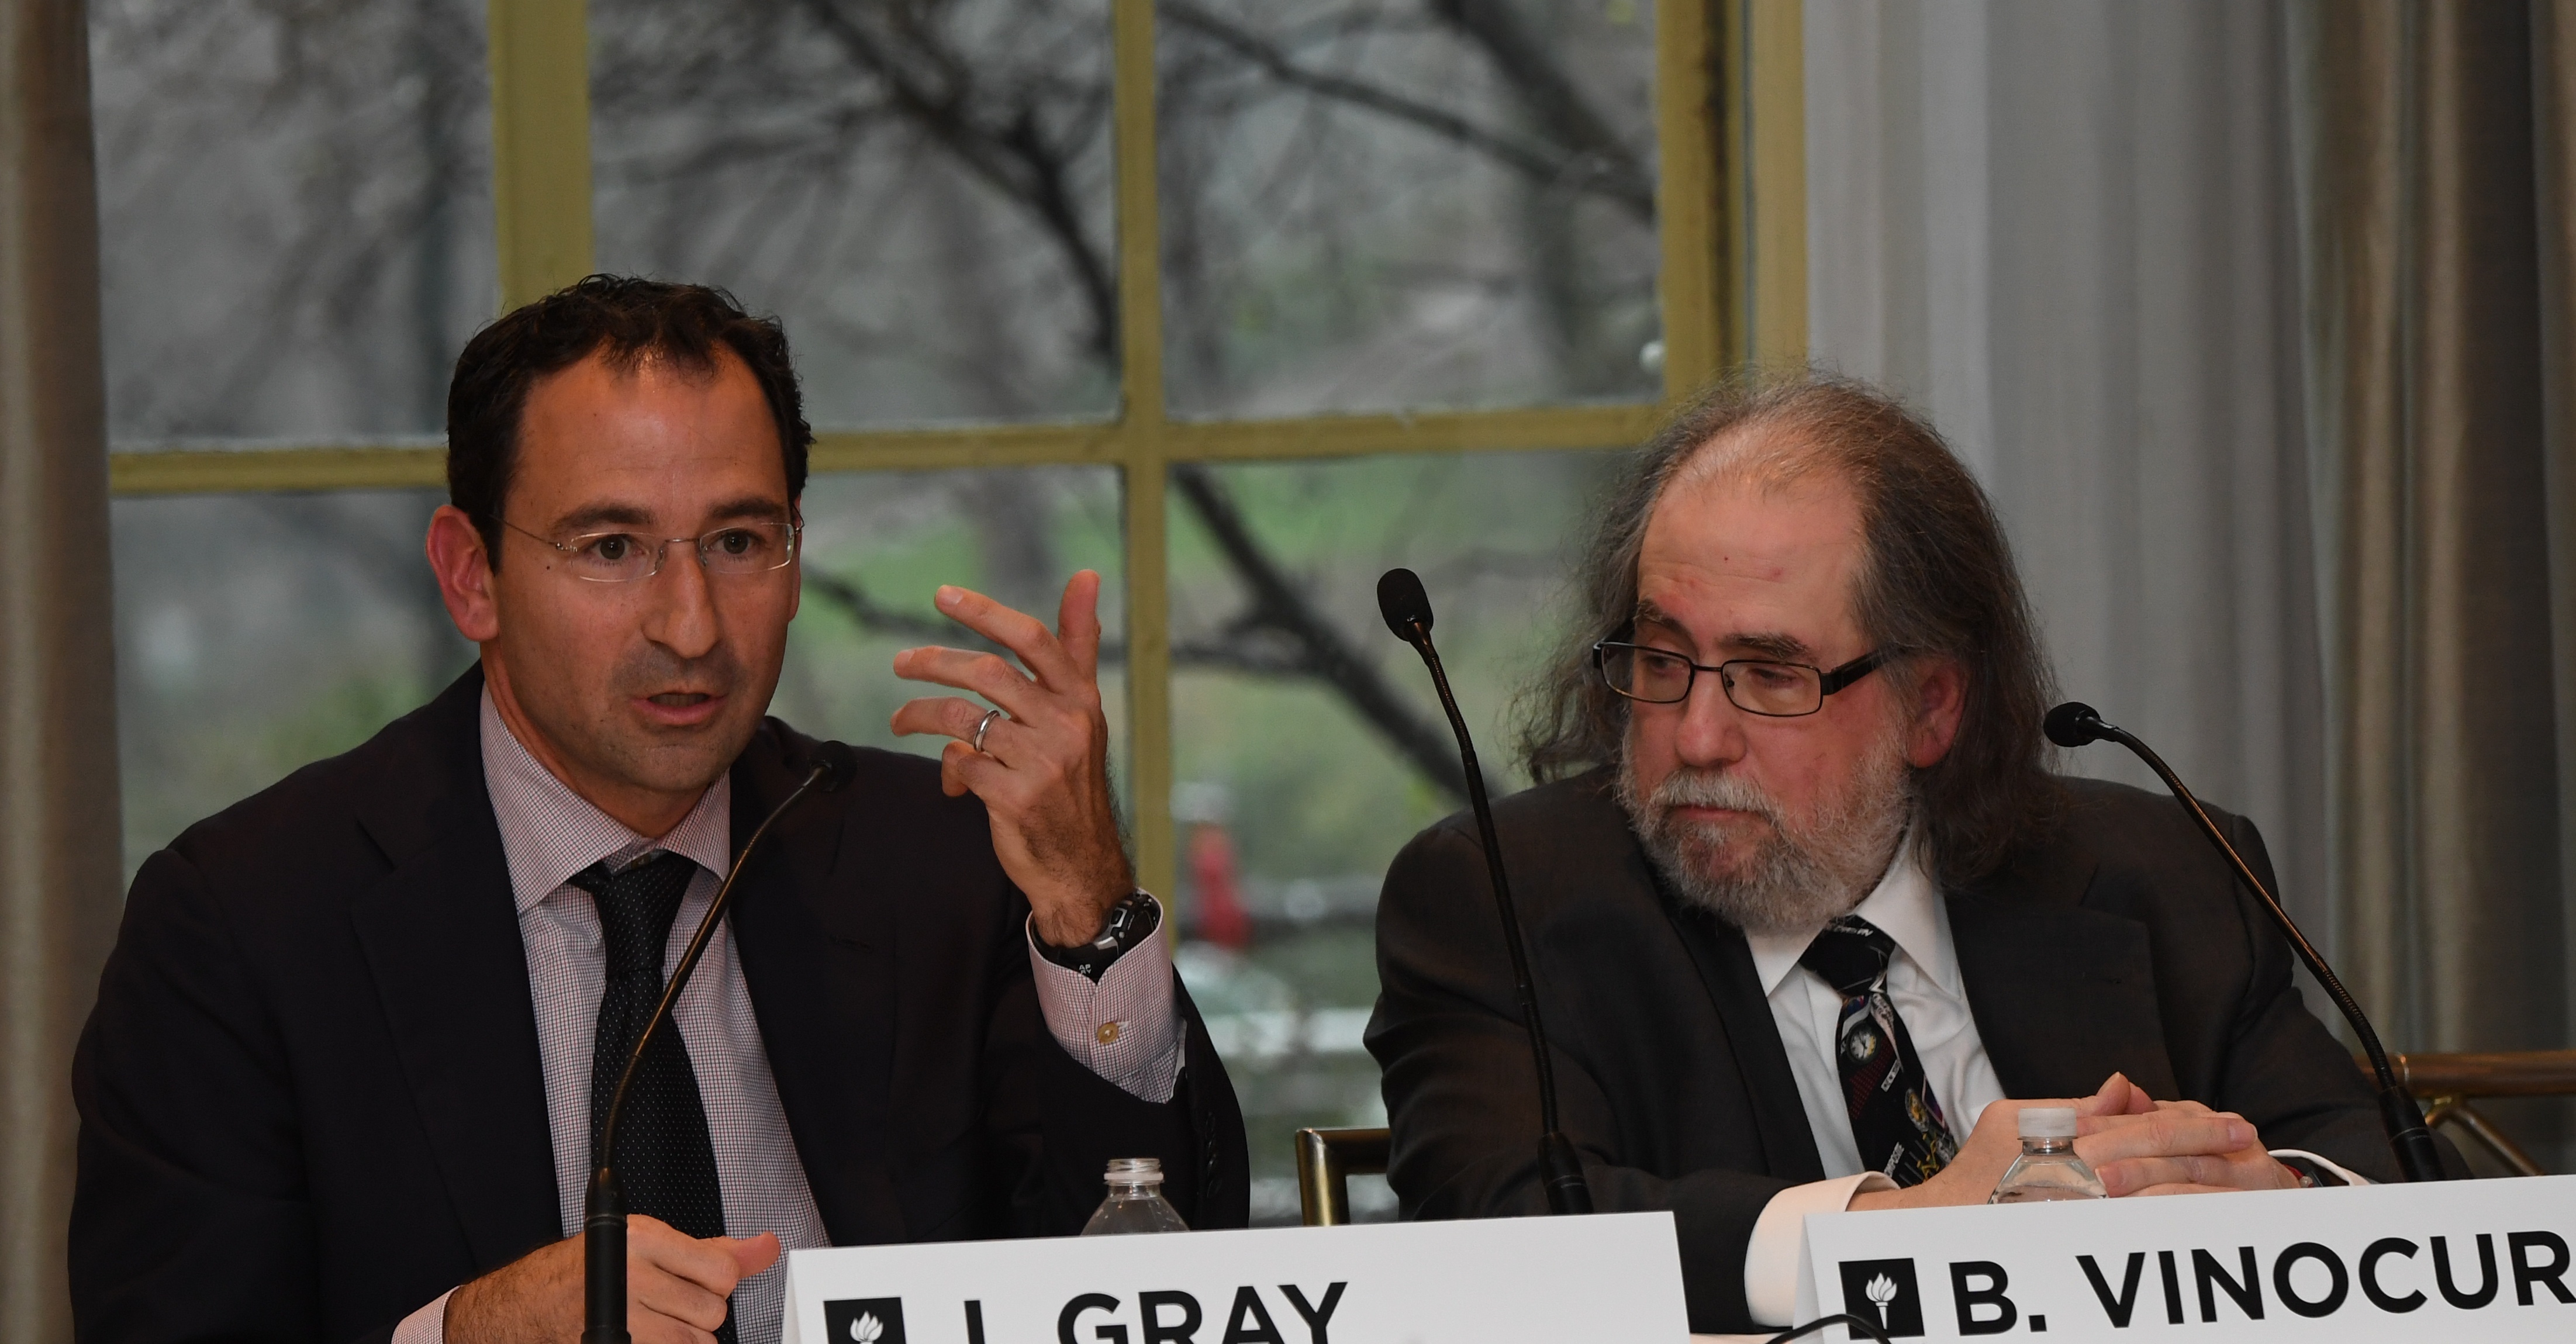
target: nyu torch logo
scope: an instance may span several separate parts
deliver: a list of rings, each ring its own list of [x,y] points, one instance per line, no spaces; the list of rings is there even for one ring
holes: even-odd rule
[[[1839,1270],[1846,1313],[1874,1322],[1891,1338],[1925,1335],[1925,1329],[1914,1264],[1910,1258],[1840,1262]]]
[[[901,1298],[886,1298],[825,1301],[824,1305],[825,1337],[829,1344],[905,1344],[905,1330]]]
[[[1865,1295],[1877,1312],[1879,1325],[1883,1331],[1888,1323],[1886,1315],[1887,1307],[1898,1295],[1899,1290],[1893,1280],[1883,1274],[1869,1280],[1865,1287]],[[874,1344],[874,1336],[871,1334],[858,1341],[858,1344]],[[873,1324],[872,1318],[868,1323]]]

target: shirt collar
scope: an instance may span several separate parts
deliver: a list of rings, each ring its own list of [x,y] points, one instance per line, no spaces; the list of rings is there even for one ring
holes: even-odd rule
[[[1909,837],[1873,891],[1851,912],[1886,932],[1932,983],[1956,998],[1962,996],[1953,943],[1938,890],[1920,864]],[[1801,955],[1823,926],[1819,925],[1778,933],[1746,935],[1765,997],[1769,996],[1798,966]]]
[[[680,854],[711,872],[722,873],[730,866],[730,775],[718,776],[690,811],[666,836],[644,837],[582,797],[534,758],[503,721],[487,687],[480,698],[480,743],[488,793],[501,834],[517,909],[524,915],[579,872],[605,859],[618,864],[654,849]]]

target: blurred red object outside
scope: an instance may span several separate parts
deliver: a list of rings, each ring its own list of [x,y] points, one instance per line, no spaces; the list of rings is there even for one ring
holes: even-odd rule
[[[1239,867],[1234,844],[1222,823],[1202,822],[1193,825],[1188,842],[1187,861],[1195,890],[1192,914],[1198,938],[1236,952],[1248,947],[1252,937],[1252,923],[1241,897]]]

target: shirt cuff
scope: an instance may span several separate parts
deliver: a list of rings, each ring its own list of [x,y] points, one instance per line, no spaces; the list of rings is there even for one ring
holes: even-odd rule
[[[1882,1173],[1870,1172],[1790,1187],[1768,1201],[1758,1219],[1747,1247],[1743,1273],[1748,1312],[1753,1321],[1767,1328],[1784,1328],[1794,1323],[1799,1283],[1804,1271],[1804,1218],[1811,1213],[1844,1212],[1859,1192],[1898,1188]]]
[[[394,1329],[391,1336],[391,1344],[443,1344],[444,1337],[443,1330],[445,1308],[452,1293],[452,1289],[404,1318]]]
[[[1049,960],[1038,951],[1033,929],[1024,932],[1041,1010],[1049,1029],[1066,1053],[1103,1079],[1145,1101],[1160,1104],[1174,1096],[1185,1055],[1184,1039],[1173,999],[1174,972],[1167,943],[1159,931],[1122,953],[1094,981],[1081,972]]]
[[[2358,1186],[2375,1184],[2371,1180],[2319,1155],[2305,1150],[2285,1149],[2268,1150],[2276,1159],[2295,1158],[2332,1173],[2348,1185]]]

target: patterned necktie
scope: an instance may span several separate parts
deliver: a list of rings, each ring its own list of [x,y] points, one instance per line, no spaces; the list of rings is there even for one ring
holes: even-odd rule
[[[1826,926],[1799,959],[1836,989],[1843,1001],[1837,1029],[1836,1055],[1858,1153],[1864,1169],[1880,1171],[1901,1186],[1913,1186],[1938,1173],[1956,1154],[1958,1147],[1886,987],[1887,968],[1896,948],[1892,937],[1865,920],[1847,915]]]
[[[620,1119],[614,1156],[629,1213],[652,1215],[689,1237],[706,1238],[725,1234],[721,1193],[707,1120],[685,1045],[674,1021],[657,1031],[639,1066]],[[597,1019],[591,1078],[591,1148],[595,1167],[603,1128],[619,1077],[666,987],[662,968],[672,926],[697,865],[682,855],[663,853],[617,872],[600,863],[572,877],[570,883],[594,895],[603,935],[607,973]],[[721,1344],[735,1344],[735,1326],[729,1316],[716,1334]]]

